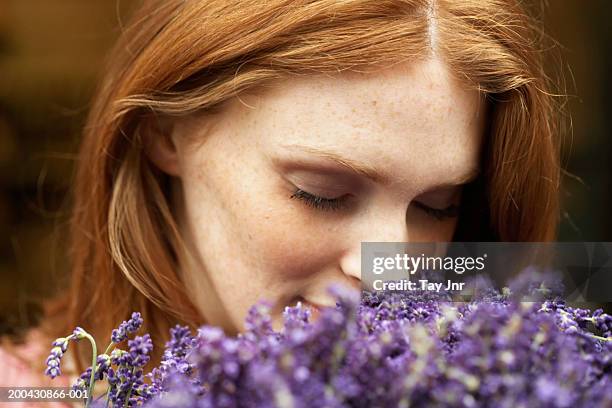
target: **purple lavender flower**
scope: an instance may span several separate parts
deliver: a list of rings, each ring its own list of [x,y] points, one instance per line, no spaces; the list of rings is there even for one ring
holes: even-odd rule
[[[94,380],[99,381],[104,380],[104,376],[109,374],[108,373],[111,368],[111,357],[107,354],[100,354],[97,358],[96,371],[94,375]],[[91,367],[87,367],[87,368],[79,377],[72,386],[73,389],[78,390],[85,390],[89,389],[91,377]]]
[[[171,339],[166,343],[164,353],[159,367],[153,369],[146,377],[151,380],[150,392],[153,394],[160,394],[167,390],[168,384],[174,383],[172,379],[175,373],[180,374],[181,378],[193,375],[194,365],[187,360],[187,356],[195,344],[195,339],[188,327],[177,325],[170,329]],[[191,380],[192,385],[198,387],[198,380]]]
[[[362,293],[361,300],[339,288],[331,290],[337,300],[337,307],[324,309],[316,322],[309,322],[309,311],[300,305],[286,308],[283,314],[284,326],[279,333],[271,329],[269,311],[264,304],[255,305],[248,314],[247,331],[236,337],[225,336],[221,329],[207,326],[200,328],[187,358],[202,386],[197,392],[189,378],[175,371],[167,379],[167,387],[150,402],[153,407],[195,406],[294,407],[396,407],[400,406],[483,407],[495,406],[564,407],[570,406],[605,407],[611,404],[610,382],[612,341],[610,337],[610,317],[599,310],[592,313],[584,309],[571,308],[558,299],[541,302],[520,302],[510,299],[511,290],[501,294],[483,286],[480,301],[453,303],[446,294],[418,293]],[[542,294],[542,286],[522,281],[519,285]],[[597,334],[588,331],[590,325],[596,328]],[[170,379],[180,385],[172,387]]]
[[[146,400],[150,399],[154,393],[150,384],[146,383],[142,368],[147,364],[150,358],[149,355],[153,348],[153,344],[149,334],[145,334],[128,341],[128,351],[118,349],[114,349],[110,355],[101,355],[104,357],[98,359],[98,367],[96,373],[96,379],[106,374],[109,388],[107,397],[112,406],[134,406],[142,403]],[[87,372],[82,375],[86,376]]]
[[[111,338],[113,343],[119,343],[127,339],[128,335],[136,332],[142,326],[143,320],[139,312],[133,312],[130,319],[121,323],[118,328],[112,331]]]
[[[544,286],[522,279],[501,292],[495,290],[484,280],[478,282],[477,299],[469,302],[453,302],[448,293],[418,292],[366,292],[358,293],[339,287],[329,289],[337,301],[335,307],[323,309],[317,321],[311,323],[309,309],[300,304],[285,308],[281,331],[272,330],[269,302],[260,302],[252,307],[246,319],[246,331],[235,337],[228,336],[218,327],[202,326],[194,336],[187,327],[177,326],[172,329],[160,366],[145,375],[141,369],[147,364],[153,345],[148,334],[128,340],[128,350],[114,349],[98,356],[94,377],[90,368],[79,379],[78,386],[89,387],[91,378],[109,382],[107,398],[112,407],[142,405],[154,407],[296,407],[449,407],[612,407],[611,379],[612,367],[612,318],[600,309],[593,311],[572,307],[557,298],[518,302],[517,294],[537,292],[537,299],[553,294],[554,281]],[[78,328],[67,339],[57,339],[48,361],[48,371],[57,368],[68,341],[82,335]],[[132,325],[125,321],[117,330],[126,335],[142,323],[137,314]]]
[[[52,348],[50,353],[46,360],[46,364],[45,375],[46,375],[53,379],[61,374],[60,363],[63,356],[67,349],[69,341],[72,339],[72,335],[67,337],[58,338],[52,342]]]
[[[129,353],[131,360],[131,365],[134,367],[142,367],[146,365],[150,359],[149,354],[153,348],[153,344],[149,334],[144,334],[146,335],[136,337],[132,340],[128,340]]]

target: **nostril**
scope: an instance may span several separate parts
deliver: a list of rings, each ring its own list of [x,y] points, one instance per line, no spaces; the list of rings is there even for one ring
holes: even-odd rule
[[[350,277],[349,275],[349,285],[354,288],[358,290],[362,290],[363,289],[362,285],[362,281],[361,279],[351,275]]]

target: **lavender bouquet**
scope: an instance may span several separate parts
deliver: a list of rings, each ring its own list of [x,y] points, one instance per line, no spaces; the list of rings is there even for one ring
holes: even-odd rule
[[[195,334],[180,325],[173,328],[160,365],[145,375],[142,371],[153,345],[147,334],[130,339],[126,351],[112,347],[138,329],[142,321],[138,312],[115,330],[106,352],[96,357],[94,340],[79,327],[67,338],[56,340],[48,362],[47,375],[59,376],[59,361],[69,341],[91,338],[95,360],[73,387],[92,390],[94,381],[107,380],[108,391],[95,401],[88,400],[86,405],[106,406],[189,407],[554,407],[612,407],[611,361],[612,341],[612,317],[599,309],[593,312],[568,306],[562,300],[553,297],[536,301],[519,301],[513,296],[518,290],[505,288],[501,293],[484,285],[477,299],[469,302],[453,302],[446,293],[416,292],[357,293],[336,287],[330,289],[337,301],[335,308],[324,308],[316,322],[310,322],[310,310],[300,304],[284,309],[284,326],[279,332],[272,329],[269,303],[261,302],[252,307],[246,319],[246,331],[235,337],[227,337],[219,327],[203,326]],[[550,294],[550,290],[542,286],[528,284],[530,292]]]

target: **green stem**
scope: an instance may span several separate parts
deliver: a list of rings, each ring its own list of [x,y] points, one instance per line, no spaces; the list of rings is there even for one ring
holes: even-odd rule
[[[600,336],[589,333],[586,333],[591,337],[600,340],[604,341],[608,341],[608,342],[612,341],[612,338],[607,338]]]
[[[83,331],[83,335],[89,340],[92,346],[92,351],[93,353],[90,379],[90,383],[88,391],[88,397],[86,403],[85,408],[89,408],[90,404],[93,399],[93,388],[95,381],[95,374],[97,362],[97,347],[95,341],[92,336],[87,333],[88,332]]]
[[[105,354],[109,354],[109,353],[111,350],[114,344],[112,341],[107,347],[104,353]]]

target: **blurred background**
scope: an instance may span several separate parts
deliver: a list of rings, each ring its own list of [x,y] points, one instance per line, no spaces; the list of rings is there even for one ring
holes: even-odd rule
[[[0,232],[0,334],[16,334],[35,323],[40,313],[40,300],[50,296],[65,283],[67,266],[65,248],[69,188],[81,130],[105,56],[121,31],[122,22],[139,0],[0,0]],[[612,115],[612,104],[607,100],[612,90],[612,39],[611,32],[612,2],[605,0],[556,0],[546,3],[532,1],[526,2],[541,14],[545,30],[560,43],[561,64],[555,59],[549,65],[564,74],[568,96],[566,109],[571,118],[572,131],[564,140],[564,167],[570,174],[563,179],[563,213],[559,241],[612,241],[612,127],[608,122]]]

